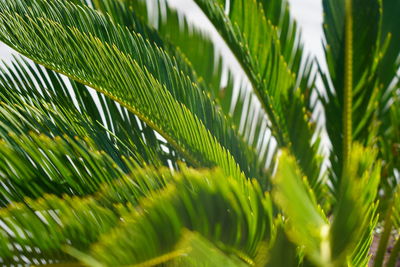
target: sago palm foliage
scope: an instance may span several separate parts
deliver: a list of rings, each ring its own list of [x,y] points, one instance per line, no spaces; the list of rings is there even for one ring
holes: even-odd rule
[[[163,1],[113,0],[0,0],[0,40],[27,58],[15,57],[11,63],[1,65],[0,80],[0,266],[46,265],[57,266],[303,266],[395,266],[400,250],[400,190],[398,185],[400,166],[400,0],[323,0],[325,60],[316,60],[304,52],[298,25],[291,16],[287,0],[198,0],[194,1],[222,38],[243,72],[244,78],[240,80],[225,66],[227,62],[214,45],[209,34],[197,28]],[[329,154],[323,153],[325,144],[329,140]]]

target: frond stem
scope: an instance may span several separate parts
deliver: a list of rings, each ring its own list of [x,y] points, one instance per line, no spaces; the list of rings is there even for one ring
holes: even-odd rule
[[[353,78],[353,27],[352,4],[352,0],[345,0],[345,57],[344,64],[345,62],[344,71],[344,96],[343,103],[344,101],[343,120],[343,173],[346,172],[347,166],[349,162],[349,157],[351,149],[352,137],[352,100]]]

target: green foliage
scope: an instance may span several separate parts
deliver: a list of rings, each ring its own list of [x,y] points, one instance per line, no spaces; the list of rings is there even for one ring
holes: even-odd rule
[[[386,18],[395,10],[399,10],[394,1],[384,1],[386,6],[382,6],[381,1],[372,0],[367,3],[352,0],[353,12],[352,42],[351,46],[354,65],[352,69],[353,90],[352,99],[353,104],[352,111],[352,139],[364,145],[375,145],[379,136],[379,125],[387,119],[379,118],[381,113],[386,113],[391,100],[389,96],[397,87],[390,85],[396,75],[396,68],[393,61],[398,53],[398,49],[391,51],[394,46],[393,42],[389,43],[389,49],[386,42],[388,33],[393,31],[394,27],[389,24],[396,20]],[[332,144],[331,163],[333,168],[331,178],[335,191],[339,186],[342,173],[343,151],[343,136],[339,134],[343,129],[344,86],[345,80],[344,70],[345,60],[344,55],[346,50],[344,26],[345,22],[345,1],[328,1],[323,1],[325,13],[324,26],[326,41],[325,47],[329,76],[325,73],[322,74],[325,87],[326,97],[321,97],[327,119],[327,130]],[[361,11],[359,7],[366,4],[367,8]],[[375,21],[369,24],[366,28],[366,21]],[[392,32],[399,38],[398,33]],[[389,54],[391,63],[388,61]],[[384,70],[391,65],[390,69]]]
[[[225,42],[246,77],[237,80],[234,71],[225,69],[226,59],[215,46],[209,34],[199,29],[163,0],[0,0],[0,40],[33,61],[17,57],[0,67],[0,265],[99,266],[327,266],[395,266],[400,250],[400,203],[398,179],[400,168],[400,88],[398,72],[400,67],[399,22],[400,6],[398,0],[323,0],[326,69],[303,51],[300,29],[291,15],[288,0],[193,0]],[[332,147],[326,159],[321,154],[321,126],[326,128]],[[325,117],[323,121],[317,108],[321,103]],[[319,75],[322,79],[322,86],[315,82]],[[390,246],[392,255],[384,254]]]
[[[274,197],[276,202],[289,218],[288,225],[285,226],[288,236],[296,243],[301,246],[314,262],[319,266],[329,266],[330,262],[329,225],[325,215],[318,207],[314,195],[305,178],[301,173],[296,163],[295,159],[285,152],[280,159],[276,176],[274,180],[275,186]],[[294,206],[293,203],[299,203]]]
[[[299,65],[302,61],[301,48],[297,42],[298,34],[295,26],[287,17],[289,11],[281,12],[282,18],[271,18],[282,24],[280,34],[278,29],[264,13],[264,9],[268,9],[269,4],[276,6],[283,5],[283,10],[287,1],[274,1],[266,2],[253,0],[249,1],[230,1],[228,16],[224,11],[227,4],[216,0],[199,0],[195,1],[218,30],[232,51],[246,73],[260,102],[270,121],[270,128],[280,147],[289,148],[296,156],[314,188],[321,193],[319,186],[320,178],[320,168],[322,160],[318,153],[319,142],[312,142],[313,134],[310,115],[307,111],[309,106],[312,87],[308,82],[313,79],[307,64],[299,71]],[[291,30],[294,34],[284,35]]]

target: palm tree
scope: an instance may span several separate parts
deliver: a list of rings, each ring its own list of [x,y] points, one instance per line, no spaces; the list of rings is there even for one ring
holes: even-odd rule
[[[10,65],[2,64],[0,75],[0,262],[3,266],[31,265],[74,266],[332,266],[368,266],[374,253],[373,266],[395,266],[400,249],[400,192],[397,184],[400,168],[400,86],[398,74],[400,67],[400,0],[324,0],[324,46],[327,70],[315,59],[304,52],[299,28],[290,14],[287,0],[194,0],[219,33],[245,74],[246,82],[237,82],[230,70],[224,83],[225,59],[216,49],[208,35],[195,27],[163,1],[115,0],[0,0],[0,40],[32,61],[16,56]],[[331,145],[328,158],[322,153],[325,128]],[[392,254],[384,253],[390,245]]]

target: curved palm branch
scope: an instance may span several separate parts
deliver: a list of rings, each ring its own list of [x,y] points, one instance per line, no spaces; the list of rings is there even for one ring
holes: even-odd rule
[[[400,54],[400,50],[396,42],[391,42],[389,37],[399,38],[398,28],[392,25],[391,18],[394,12],[400,11],[397,1],[384,1],[383,7],[381,1],[368,1],[368,8],[362,11],[357,7],[363,3],[355,0],[350,1],[354,8],[352,14],[353,24],[347,37],[345,31],[346,20],[345,9],[345,1],[336,2],[327,0],[323,1],[325,14],[325,25],[324,29],[326,42],[325,50],[329,74],[322,74],[327,96],[322,98],[327,120],[327,129],[332,145],[331,161],[332,169],[331,180],[335,191],[339,186],[343,168],[342,164],[344,153],[344,136],[337,133],[343,132],[344,124],[343,117],[346,113],[343,108],[347,103],[352,103],[351,112],[347,112],[351,119],[351,139],[366,145],[372,145],[376,144],[381,133],[377,125],[387,118],[386,114],[391,101],[391,95],[396,88],[391,84],[394,79],[399,68],[396,64],[396,60]],[[353,66],[346,74],[343,67],[345,63],[345,52],[351,53]],[[345,81],[349,81],[351,77],[352,94],[347,101],[345,98]],[[345,42],[351,39],[350,43]],[[340,118],[336,114],[341,114]]]
[[[33,131],[52,136],[60,136],[67,134],[71,139],[75,136],[83,137],[90,136],[96,143],[99,150],[103,150],[112,157],[115,162],[124,169],[126,169],[120,158],[123,154],[126,157],[134,156],[138,162],[147,162],[157,166],[162,162],[167,165],[167,154],[161,150],[161,145],[167,145],[158,140],[153,132],[147,130],[145,125],[139,125],[134,117],[130,117],[118,110],[117,106],[114,102],[99,98],[99,102],[103,110],[99,110],[96,105],[96,101],[90,93],[83,85],[67,79],[63,79],[60,75],[50,70],[42,68],[37,65],[33,66],[25,60],[14,58],[12,67],[5,64],[0,75],[0,99],[8,109],[16,110],[11,117],[7,117],[3,113],[3,139],[10,132],[22,134],[29,131]],[[20,116],[20,120],[12,119]],[[149,147],[146,143],[153,144]],[[172,152],[169,158],[173,157]]]
[[[307,111],[307,102],[313,109],[315,105],[311,100],[311,91],[306,88],[312,88],[313,80],[308,60],[303,68],[300,67],[301,61],[302,49],[299,43],[299,35],[294,22],[290,17],[286,1],[271,1],[270,5],[283,10],[279,17],[270,18],[266,16],[272,12],[264,13],[264,8],[268,9],[268,4],[261,1],[230,1],[228,15],[225,14],[224,6],[229,5],[225,1],[213,0],[199,0],[195,1],[220,33],[241,65],[251,83],[255,93],[259,99],[271,123],[270,127],[273,135],[276,139],[279,147],[288,147],[300,162],[301,167],[309,179],[312,186],[322,195],[321,183],[321,166],[322,158],[318,155],[319,149],[319,141],[313,142],[314,130],[312,126],[311,113]],[[296,77],[297,72],[303,74]],[[304,157],[312,160],[304,161]],[[272,25],[272,20],[278,25]]]
[[[171,55],[190,65],[189,70],[200,89],[213,98],[222,109],[223,114],[233,120],[228,122],[232,125],[234,135],[241,136],[250,146],[249,150],[256,150],[257,154],[250,152],[245,155],[252,162],[259,162],[258,171],[264,174],[263,168],[266,164],[268,150],[259,142],[263,142],[268,130],[264,113],[254,104],[255,100],[252,93],[242,87],[239,93],[241,97],[233,98],[233,90],[236,85],[229,74],[227,85],[221,88],[224,68],[221,55],[216,51],[213,43],[205,33],[197,29],[173,10],[163,1],[153,1],[149,10],[143,1],[121,1],[107,0],[92,2],[93,7],[105,14],[110,15],[114,22],[127,27],[142,35],[162,48]],[[155,18],[142,15],[147,14],[151,11],[159,16]],[[153,29],[154,20],[157,21],[157,30]],[[166,14],[162,15],[161,5],[166,10]],[[232,112],[232,102],[236,103]],[[250,104],[244,106],[246,101]],[[247,127],[241,127],[244,123]],[[243,143],[241,147],[247,147]],[[254,117],[259,118],[254,121]],[[249,129],[243,133],[244,129]]]
[[[3,25],[13,25],[20,28],[21,35],[11,39],[7,27],[2,27],[2,39],[8,44],[48,67],[55,69],[88,85],[123,105],[157,131],[185,157],[193,166],[220,166],[228,173],[240,178],[241,171],[230,152],[219,143],[217,138],[211,134],[204,125],[210,124],[217,125],[222,124],[223,117],[218,118],[214,109],[204,109],[207,103],[203,93],[195,89],[196,85],[176,66],[176,61],[171,60],[162,50],[146,42],[142,37],[115,25],[108,19],[88,9],[77,8],[70,4],[57,1],[50,2],[44,1],[33,1],[29,3],[23,2],[1,3]],[[29,43],[21,43],[23,35],[28,33],[33,37],[34,32],[37,39]],[[54,12],[51,8],[64,9],[67,17]],[[192,92],[199,98],[192,98],[192,94],[184,93],[183,88],[194,88],[185,92]],[[52,56],[55,51],[61,51],[61,46],[64,52],[56,58]],[[251,172],[251,165],[243,164],[244,170]],[[42,46],[41,53],[34,53],[32,49],[38,51],[36,45]],[[57,40],[51,47],[46,44],[52,40]],[[222,141],[232,135],[221,135]],[[160,71],[165,68],[170,69],[167,73]],[[118,65],[118,73],[112,71]],[[183,101],[187,106],[179,102],[175,97]],[[197,114],[190,112],[196,107]],[[229,142],[236,146],[240,142]],[[244,150],[237,149],[238,154]],[[101,77],[109,77],[106,79],[98,79]],[[187,124],[182,127],[183,120]],[[29,18],[26,22],[22,17]],[[76,44],[80,43],[78,51]],[[139,56],[146,54],[146,58]],[[31,8],[27,9],[27,3]],[[203,118],[203,123],[199,118]],[[38,31],[41,27],[42,32]]]
[[[377,226],[384,225],[373,266],[382,266],[392,229],[398,230],[399,206],[397,185],[398,163],[399,110],[398,91],[399,45],[391,40],[398,38],[399,32],[393,19],[399,6],[395,0],[370,0],[367,8],[359,10],[360,0],[324,1],[326,49],[328,72],[320,71],[326,91],[316,100],[314,61],[304,54],[298,27],[291,17],[287,0],[194,0],[219,32],[247,76],[241,85],[227,70],[227,85],[223,81],[225,60],[208,36],[179,15],[164,1],[102,0],[0,0],[0,40],[37,63],[15,58],[12,64],[0,69],[0,263],[6,266],[25,265],[90,266],[367,266],[370,262],[371,245]],[[330,181],[325,181],[321,172],[323,159],[319,156],[319,132],[313,119],[318,101],[322,101],[327,117],[328,134],[334,146],[331,155]],[[394,265],[400,250],[400,241],[394,240],[393,254],[386,260],[389,267]],[[361,27],[373,17],[373,27]],[[246,88],[247,77],[252,88]]]
[[[174,245],[181,246],[185,228],[196,231],[223,251],[249,261],[257,249],[258,240],[269,239],[271,232],[272,204],[268,196],[263,194],[258,184],[249,181],[241,184],[231,178],[225,177],[221,171],[196,171],[187,169],[166,178],[167,171],[155,172],[151,170],[137,169],[130,178],[124,177],[124,186],[117,186],[113,183],[105,182],[100,192],[86,198],[45,196],[37,200],[25,199],[26,205],[13,204],[1,210],[3,223],[1,227],[0,243],[8,249],[0,251],[0,256],[8,262],[22,261],[30,246],[37,248],[28,260],[33,261],[42,257],[58,262],[72,262],[66,251],[75,256],[77,251],[84,262],[88,257],[94,262],[109,266],[132,264],[157,260],[159,255],[172,253]],[[127,199],[112,199],[117,194],[101,193],[102,192],[129,193]],[[233,223],[228,227],[221,227],[228,221]],[[198,213],[206,215],[199,221]],[[225,212],[221,213],[221,206],[225,207]],[[138,202],[140,205],[140,209],[135,208]],[[195,205],[201,201],[204,205]],[[131,243],[133,237],[137,241]],[[128,187],[129,183],[136,186]],[[254,220],[254,214],[259,220]],[[88,255],[83,258],[82,253]],[[116,249],[122,246],[123,250]],[[85,237],[90,233],[90,238]],[[118,238],[118,242],[112,241]]]

